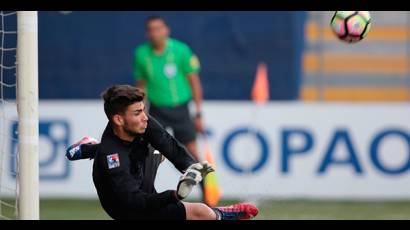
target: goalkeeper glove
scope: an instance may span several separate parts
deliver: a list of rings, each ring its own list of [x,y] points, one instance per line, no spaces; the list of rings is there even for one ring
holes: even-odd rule
[[[177,195],[180,200],[184,199],[189,195],[192,190],[193,186],[197,185],[207,174],[214,171],[213,167],[207,162],[205,161],[201,163],[197,163],[190,165],[181,177],[180,177],[177,188]]]

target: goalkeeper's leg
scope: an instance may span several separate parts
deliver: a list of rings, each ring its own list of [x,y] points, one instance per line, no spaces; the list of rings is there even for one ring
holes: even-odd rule
[[[186,215],[186,219],[189,220],[218,220],[218,216],[216,212],[204,203],[194,203],[182,202],[185,207]]]
[[[248,203],[241,203],[223,207],[211,208],[205,204],[201,203],[193,203],[181,202],[184,204],[186,211],[186,216],[187,220],[248,220],[254,218],[258,214],[258,210],[256,206],[252,204]]]
[[[248,220],[253,218],[257,215],[259,211],[257,207],[255,205],[248,203],[239,203],[233,205],[214,208],[212,209],[218,213],[219,211],[220,216],[218,217],[222,220]]]

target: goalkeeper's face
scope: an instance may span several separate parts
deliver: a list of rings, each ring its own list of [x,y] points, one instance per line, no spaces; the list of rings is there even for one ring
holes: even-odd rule
[[[135,136],[135,135],[144,133],[147,127],[147,123],[148,119],[147,115],[145,111],[145,106],[143,102],[137,102],[128,106],[128,107],[124,115],[121,115],[123,121],[121,124],[123,131],[127,133],[128,135]]]

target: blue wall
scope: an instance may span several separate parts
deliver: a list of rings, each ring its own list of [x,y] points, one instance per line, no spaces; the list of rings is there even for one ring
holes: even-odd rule
[[[162,15],[171,27],[173,37],[187,43],[199,57],[202,66],[201,79],[203,86],[205,99],[242,100],[249,100],[257,63],[264,60],[268,65],[271,99],[276,100],[298,99],[301,70],[301,61],[305,12],[146,12],[74,12],[65,15],[54,10],[54,12],[39,12],[39,29],[40,99],[67,99],[98,98],[101,91],[113,84],[135,84],[132,75],[133,49],[144,40],[144,19],[151,14]]]

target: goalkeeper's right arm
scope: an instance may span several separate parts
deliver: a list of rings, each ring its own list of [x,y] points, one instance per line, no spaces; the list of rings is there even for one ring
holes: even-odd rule
[[[73,161],[83,159],[93,159],[95,156],[100,144],[99,143],[96,139],[89,137],[84,137],[79,141],[67,148],[66,153],[66,158],[71,161]]]

